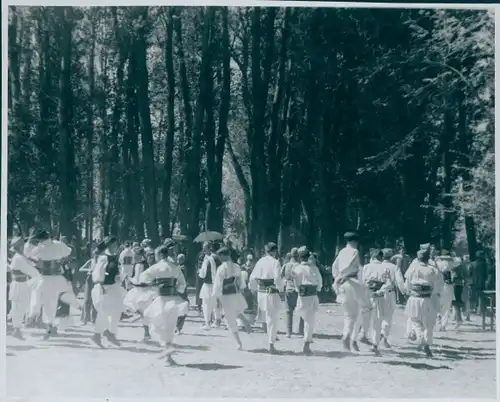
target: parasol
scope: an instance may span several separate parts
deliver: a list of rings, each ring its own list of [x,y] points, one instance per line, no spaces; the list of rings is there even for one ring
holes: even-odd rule
[[[213,231],[207,231],[199,234],[194,240],[195,243],[199,243],[215,241],[223,240],[224,236],[221,233]]]
[[[176,235],[172,235],[172,240],[177,241],[175,242],[179,242],[187,240],[188,238],[187,236],[179,234],[174,234]]]

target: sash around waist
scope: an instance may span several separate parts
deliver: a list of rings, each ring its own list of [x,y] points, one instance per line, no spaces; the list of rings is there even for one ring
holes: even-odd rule
[[[431,296],[432,295],[433,287],[429,285],[410,284],[409,293],[410,296],[422,298],[427,298]]]
[[[275,285],[274,279],[258,279],[258,283],[259,287],[258,291],[267,293],[272,294],[278,294],[279,292]]]
[[[299,296],[304,297],[317,295],[317,286],[315,285],[299,285]]]

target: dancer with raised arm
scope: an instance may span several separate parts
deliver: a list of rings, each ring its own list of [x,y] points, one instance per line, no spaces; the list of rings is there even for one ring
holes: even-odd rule
[[[118,252],[118,242],[116,237],[112,236],[105,240],[106,250],[98,258],[92,274],[92,279],[94,283],[94,287],[92,290],[92,299],[97,312],[94,334],[90,339],[98,346],[103,348],[102,339],[102,335],[112,344],[116,346],[121,345],[117,338],[117,331],[120,317],[124,309],[123,301],[126,293],[125,289],[121,287],[120,274],[120,270],[117,252]]]
[[[44,230],[40,230],[32,237],[40,243],[31,250],[31,257],[37,261],[37,266],[42,276],[42,280],[39,289],[40,304],[43,309],[43,317],[47,325],[47,330],[43,339],[47,341],[54,332],[58,301],[60,297],[65,302],[81,310],[81,304],[77,299],[71,286],[67,280],[63,275],[63,270],[62,265],[64,261],[71,253],[71,248],[59,241],[51,239],[48,233]]]

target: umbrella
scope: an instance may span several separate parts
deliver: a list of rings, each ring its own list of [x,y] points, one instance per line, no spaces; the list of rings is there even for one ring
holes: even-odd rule
[[[172,236],[172,240],[179,242],[184,241],[188,239],[188,237],[184,235],[178,234],[179,235],[174,235]]]
[[[224,237],[222,233],[211,231],[207,231],[199,234],[194,240],[195,243],[201,243],[209,241],[214,241],[223,240]]]

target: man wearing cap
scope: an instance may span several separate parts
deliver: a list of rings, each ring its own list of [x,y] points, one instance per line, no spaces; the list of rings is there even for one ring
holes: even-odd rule
[[[361,313],[363,323],[366,323],[369,318],[370,310],[372,309],[369,297],[369,292],[365,284],[361,281],[359,277],[361,273],[361,265],[358,247],[358,242],[359,238],[357,234],[352,232],[348,232],[343,236],[347,243],[345,247],[340,251],[332,266],[332,274],[334,278],[334,286],[339,302],[343,305],[344,311],[343,345],[346,350],[351,350],[351,342],[353,342],[353,347],[357,348],[355,336],[358,329],[356,326]]]
[[[205,330],[209,330],[211,321],[212,312],[216,309],[217,299],[213,295],[213,280],[215,277],[217,267],[213,251],[213,244],[206,242],[203,245],[203,249],[205,256],[201,267],[198,274],[203,283],[202,287],[201,287],[199,296],[202,301],[202,309],[205,323],[201,328]],[[215,326],[220,325],[221,318],[217,313]]]
[[[394,285],[389,289],[385,295],[385,313],[382,322],[382,340],[385,347],[389,348],[390,346],[388,339],[392,326],[393,318],[397,303],[396,296],[396,292],[405,292],[403,275],[400,270],[395,264],[391,262],[393,258],[393,251],[389,248],[382,249],[383,259],[383,264],[389,274],[391,282]]]
[[[112,236],[105,239],[106,250],[98,258],[92,274],[92,279],[95,285],[92,291],[92,297],[94,305],[97,311],[94,333],[91,339],[97,346],[102,347],[102,334],[111,343],[116,346],[120,346],[120,343],[116,337],[119,321],[124,308],[124,300],[126,291],[121,287],[119,262],[117,254],[118,250],[118,242],[116,237]]]
[[[371,253],[371,262],[363,267],[362,278],[370,291],[370,298],[372,306],[371,317],[371,335],[372,351],[378,354],[378,345],[380,341],[381,335],[382,322],[387,313],[386,302],[386,296],[389,291],[393,289],[394,285],[391,279],[389,270],[383,262],[383,255],[382,251],[378,249],[374,249]]]
[[[293,317],[294,311],[297,305],[298,293],[294,282],[293,273],[294,266],[300,265],[298,249],[294,247],[290,253],[290,260],[283,265],[282,274],[284,280],[285,292],[286,317],[287,333],[286,337],[290,338],[293,332]],[[299,334],[304,335],[304,319],[300,315],[299,328]]]
[[[443,281],[442,274],[433,266],[428,264],[430,258],[430,254],[429,250],[420,250],[417,254],[417,261],[411,264],[406,274],[405,283],[405,287],[409,296],[405,311],[406,314],[411,321],[413,331],[419,343],[419,348],[422,348],[428,357],[433,357],[430,348],[433,342],[433,333],[436,322],[436,315],[439,308],[439,296],[443,286]]]
[[[9,298],[11,302],[11,313],[12,324],[14,328],[13,336],[18,339],[24,340],[21,328],[22,328],[23,318],[27,315],[29,307],[31,289],[27,282],[40,281],[42,276],[34,266],[33,262],[26,257],[23,252],[24,246],[24,240],[20,237],[16,237],[11,240],[11,250],[15,253],[10,264],[12,279],[9,291]]]
[[[60,297],[66,303],[70,304],[81,309],[81,305],[74,294],[72,287],[63,275],[62,265],[64,261],[71,253],[71,248],[59,241],[50,239],[49,234],[44,230],[39,230],[34,234],[33,239],[39,242],[36,247],[32,249],[30,257],[36,260],[39,271],[42,275],[42,280],[39,287],[40,303],[43,309],[48,329],[44,336],[45,340],[49,339],[55,329],[55,324],[58,302]]]
[[[321,273],[315,264],[311,264],[309,259],[311,255],[307,247],[303,246],[296,251],[301,263],[294,266],[291,273],[295,289],[298,295],[296,308],[299,315],[304,321],[304,338],[303,353],[309,355],[312,353],[310,347],[312,341],[315,324],[315,316],[319,309],[319,304],[318,293],[321,289],[323,285]]]
[[[281,301],[280,294],[283,290],[283,283],[281,275],[281,268],[278,259],[278,250],[277,246],[274,242],[270,242],[265,247],[266,255],[258,260],[250,277],[249,282],[249,286],[251,290],[258,291],[258,308],[265,316],[265,322],[268,335],[269,353],[277,353],[274,344],[277,337],[279,316],[279,312],[281,307]]]
[[[149,324],[152,335],[159,339],[162,345],[165,349],[165,356],[170,364],[174,363],[171,358],[172,354],[174,350],[172,342],[175,335],[177,320],[179,313],[179,305],[184,302],[180,296],[184,291],[186,287],[186,283],[185,278],[179,266],[170,262],[169,258],[169,252],[167,246],[162,246],[159,250],[159,254],[160,260],[141,274],[139,279],[141,283],[149,284],[157,288],[158,296],[144,312],[144,316]]]
[[[438,322],[439,326],[438,330],[445,331],[452,311],[452,305],[455,298],[455,290],[453,280],[453,272],[460,264],[451,256],[449,250],[443,249],[441,253],[435,260],[436,266],[443,276],[444,285],[443,287],[443,291],[440,298],[440,310],[438,318]],[[461,315],[458,313],[457,318],[456,329],[461,325]]]

